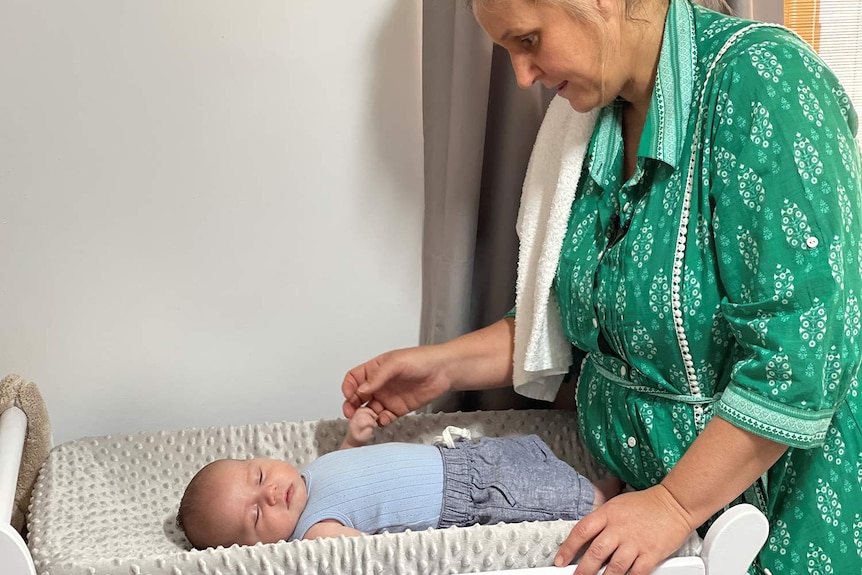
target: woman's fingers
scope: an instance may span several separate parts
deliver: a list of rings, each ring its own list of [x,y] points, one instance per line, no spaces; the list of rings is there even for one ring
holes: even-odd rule
[[[343,406],[343,412],[346,417],[351,417],[359,407],[365,404],[372,397],[375,392],[387,382],[390,370],[386,369],[385,354],[350,369],[345,376],[342,383],[342,392],[345,399]]]
[[[345,398],[343,409],[345,416],[351,417],[359,407],[366,404],[379,416],[378,423],[382,426],[388,425],[399,417],[426,404],[440,395],[445,389],[445,382],[435,375],[434,369],[428,368],[427,348],[409,348],[385,353],[350,370],[346,375],[342,384],[342,391]]]
[[[554,559],[554,565],[558,567],[569,565],[572,561],[577,553],[590,541],[594,538],[604,529],[605,523],[604,518],[597,512],[593,512],[582,519],[575,525],[560,547]]]
[[[611,499],[577,523],[561,546],[555,559],[555,565],[561,566],[571,562],[575,555],[583,550],[574,575],[595,575],[604,566],[606,575],[648,575],[662,559],[668,556],[684,542],[692,527],[676,513],[668,512],[669,508],[664,499],[666,490],[659,485],[645,490],[621,494]]]
[[[364,364],[351,369],[345,376],[342,383],[342,392],[345,399],[343,406],[343,412],[346,418],[351,418],[358,408],[366,402],[367,398],[363,398],[358,391],[359,386],[365,381],[365,371]]]
[[[348,419],[352,418],[355,412],[356,408],[353,404],[348,401],[344,401],[343,404],[342,409],[344,417]]]
[[[612,556],[608,558],[603,575],[622,575],[631,574],[630,570],[638,559],[637,548],[626,547],[624,544],[617,547]],[[579,569],[575,574],[580,574],[580,564]],[[588,549],[587,554],[591,553]],[[591,571],[586,572],[591,573]]]
[[[612,537],[602,533],[597,536],[588,546],[578,562],[577,567],[573,575],[596,575],[603,565],[612,560],[619,547],[619,541]],[[626,566],[622,572],[614,572],[614,575],[618,575],[626,573],[628,566]]]
[[[373,399],[367,403],[367,407],[373,411],[377,416],[377,420],[378,424],[381,424],[381,414],[385,411],[385,407],[376,399]]]
[[[584,543],[579,543],[583,537],[588,537],[586,529],[583,533],[575,534],[574,529],[561,548],[556,557],[564,559],[572,554],[567,563],[562,563],[555,560],[555,565],[559,566],[570,563],[581,549],[586,547],[578,562],[577,567],[572,575],[596,575],[604,567],[603,575],[624,575],[629,574],[630,570],[639,558],[637,547],[625,544],[616,537],[602,530]],[[592,533],[594,529],[590,529],[588,533]]]
[[[395,413],[384,407],[382,403],[375,399],[370,400],[366,406],[377,414],[377,424],[381,426],[385,426],[394,421],[399,417]]]
[[[371,397],[377,392],[392,383],[400,379],[403,369],[402,363],[398,358],[398,354],[391,352],[387,352],[367,362],[361,366],[362,370],[361,378],[357,378],[358,385],[356,393],[367,401]]]
[[[385,409],[379,415],[379,421],[381,426],[386,426],[398,419],[398,415],[397,415],[389,410]]]

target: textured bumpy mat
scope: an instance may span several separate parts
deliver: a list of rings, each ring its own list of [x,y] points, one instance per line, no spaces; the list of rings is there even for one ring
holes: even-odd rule
[[[29,514],[30,530],[29,544],[39,575],[160,575],[417,574],[430,575],[547,566],[574,523],[562,521],[527,523],[323,539],[194,551],[174,524],[177,507],[186,484],[200,467],[216,458],[272,457],[286,459],[300,468],[323,453],[337,449],[346,432],[346,420],[323,420],[314,422],[292,422],[86,438],[61,444],[52,450],[35,487]],[[377,432],[372,443],[391,441],[431,443],[448,425],[470,428],[474,437],[539,434],[559,457],[593,480],[603,475],[601,468],[583,452],[573,413],[561,411],[526,410],[408,416]]]

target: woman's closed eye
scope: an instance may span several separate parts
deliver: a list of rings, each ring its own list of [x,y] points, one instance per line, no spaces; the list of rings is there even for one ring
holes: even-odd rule
[[[535,34],[529,34],[522,37],[519,40],[522,47],[527,49],[535,47],[538,41],[538,36]]]

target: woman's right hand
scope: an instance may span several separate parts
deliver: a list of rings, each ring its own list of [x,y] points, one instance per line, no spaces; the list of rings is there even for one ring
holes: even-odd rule
[[[350,419],[360,406],[366,405],[378,415],[378,424],[385,426],[411,411],[421,408],[451,389],[452,383],[445,371],[446,359],[443,346],[427,345],[387,352],[355,367],[346,374],[342,384],[342,391],[345,398],[343,409],[344,416]]]
[[[350,418],[361,405],[366,405],[378,415],[378,423],[383,426],[416,409],[421,408],[450,390],[459,391],[479,390],[512,385],[512,358],[514,343],[514,318],[506,317],[489,326],[458,337],[446,343],[401,349],[385,353],[350,370],[344,378],[342,389],[345,400],[343,407],[344,416]]]

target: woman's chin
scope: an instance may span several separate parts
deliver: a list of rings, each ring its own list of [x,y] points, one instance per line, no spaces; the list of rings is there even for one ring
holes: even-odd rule
[[[592,102],[585,102],[580,100],[566,97],[572,109],[580,113],[586,113],[591,111],[597,107],[596,103]]]

